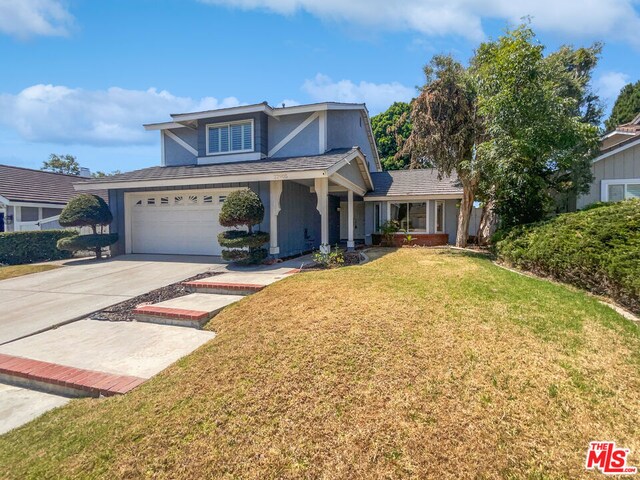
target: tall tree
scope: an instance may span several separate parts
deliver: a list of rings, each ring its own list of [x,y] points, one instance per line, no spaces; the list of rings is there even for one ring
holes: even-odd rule
[[[470,216],[477,187],[480,180],[481,170],[475,151],[476,143],[483,137],[483,126],[478,114],[476,92],[474,84],[466,69],[450,56],[436,55],[424,69],[426,81],[419,94],[412,104],[411,120],[413,127],[411,134],[397,155],[410,154],[413,167],[419,167],[426,165],[434,166],[442,176],[449,176],[456,172],[463,188],[463,197],[459,212],[456,245],[464,248],[467,243]]]
[[[410,119],[410,104],[402,102],[394,102],[386,111],[372,117],[371,120],[373,133],[379,153],[382,166],[384,170],[396,170],[408,168],[410,162],[410,158],[407,154],[396,158],[399,148],[399,143],[401,143],[409,137],[412,127]]]
[[[50,154],[48,161],[44,161],[41,170],[50,171],[57,173],[69,174],[70,175],[79,175],[81,170],[75,156],[68,154],[64,155]]]
[[[621,124],[630,122],[636,116],[640,113],[640,80],[635,83],[630,83],[622,88],[614,104],[611,115],[605,122],[606,131],[611,131]]]
[[[595,123],[599,121],[597,97],[589,90],[589,83],[600,49],[599,44],[584,50],[564,47],[552,55],[544,57],[544,46],[539,43],[529,25],[523,24],[493,41],[481,44],[471,62],[471,70],[478,86],[478,108],[487,128],[487,137],[478,147],[477,154],[481,165],[488,167],[484,174],[490,180],[484,188],[490,187],[497,212],[504,227],[541,220],[553,208],[555,195],[559,192],[585,193],[591,183],[590,162],[597,151],[599,130]]]

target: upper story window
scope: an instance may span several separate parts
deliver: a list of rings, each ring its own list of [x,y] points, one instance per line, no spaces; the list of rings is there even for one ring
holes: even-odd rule
[[[206,130],[206,151],[207,155],[216,155],[230,153],[250,152],[254,150],[254,134],[253,129],[254,125],[253,120],[242,121],[207,125]]]

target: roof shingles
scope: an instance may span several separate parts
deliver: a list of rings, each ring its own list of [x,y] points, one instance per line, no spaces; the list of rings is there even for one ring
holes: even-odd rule
[[[368,193],[366,197],[418,196],[425,195],[436,195],[440,194],[445,195],[462,195],[462,187],[456,175],[440,179],[436,169],[414,169],[412,170],[403,170],[379,172],[372,172],[371,175],[374,186],[374,191]]]
[[[61,174],[5,165],[0,165],[0,195],[12,202],[26,202],[64,205],[79,192],[74,191],[73,183],[78,181],[79,176]]]

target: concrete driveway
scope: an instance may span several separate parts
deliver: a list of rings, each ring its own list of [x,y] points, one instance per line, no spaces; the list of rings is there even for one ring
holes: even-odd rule
[[[217,257],[156,255],[127,255],[101,261],[78,259],[62,262],[63,268],[0,281],[0,345],[88,315],[93,312],[147,292],[204,272],[224,269],[225,264]]]

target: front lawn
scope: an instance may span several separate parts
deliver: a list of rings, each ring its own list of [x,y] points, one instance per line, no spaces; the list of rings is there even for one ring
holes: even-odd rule
[[[537,478],[585,478],[584,462],[589,440],[612,440],[631,450],[629,465],[640,465],[640,337],[637,326],[579,291],[502,270],[481,257],[450,250],[403,249],[374,251],[367,265],[297,274],[227,308],[208,325],[219,336],[136,390],[120,398],[78,400],[0,438],[0,478],[151,478],[174,479],[215,478]]]
[[[28,265],[21,265],[0,267],[0,280],[4,280],[7,279],[21,276],[55,269],[61,267],[58,265],[45,264],[35,265],[32,264]]]

